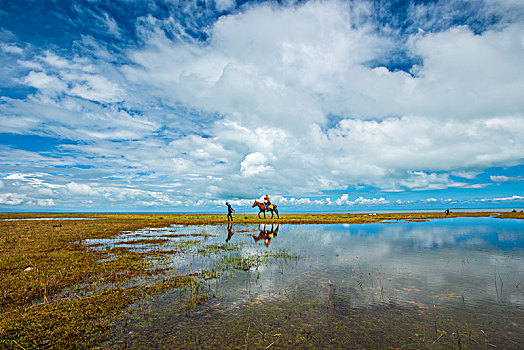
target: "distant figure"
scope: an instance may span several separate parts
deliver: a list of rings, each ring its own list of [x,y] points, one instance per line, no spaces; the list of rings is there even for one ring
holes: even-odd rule
[[[269,207],[271,204],[270,200],[268,195],[267,194],[264,198],[265,207],[266,211],[270,208]]]
[[[449,215],[450,213],[449,209],[446,209],[445,211],[445,215]]]
[[[226,204],[227,208],[228,206],[228,212],[227,217],[228,221],[233,221],[232,213],[235,211],[232,207],[227,201]]]
[[[232,225],[230,222],[227,227],[228,237],[226,239],[226,243],[230,241],[235,232],[233,231],[232,230]]]

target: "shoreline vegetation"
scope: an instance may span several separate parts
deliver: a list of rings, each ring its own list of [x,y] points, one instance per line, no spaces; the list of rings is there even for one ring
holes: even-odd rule
[[[383,213],[332,213],[282,214],[280,218],[271,218],[270,214],[266,214],[266,219],[262,215],[259,219],[256,214],[235,214],[233,224],[256,224],[263,223],[296,224],[329,224],[336,223],[359,224],[380,222],[386,220],[401,220],[408,221],[460,217],[483,217],[496,216],[500,218],[524,218],[524,213],[507,211],[450,212],[447,216],[443,211],[433,212]],[[0,222],[12,220],[31,219],[96,219],[135,221],[146,221],[154,225],[159,223],[185,225],[209,225],[229,223],[225,214],[209,214],[201,213],[177,214],[163,213],[157,214],[151,213],[38,213],[0,213]]]
[[[103,342],[111,326],[129,307],[140,301],[173,289],[190,289],[191,295],[187,305],[191,307],[205,301],[206,296],[194,292],[193,288],[199,281],[217,277],[219,270],[195,272],[183,275],[176,275],[166,269],[158,269],[155,264],[165,254],[183,254],[185,248],[181,246],[169,251],[143,252],[116,246],[108,250],[96,250],[83,243],[85,240],[113,238],[123,233],[146,228],[160,228],[175,225],[228,225],[226,214],[131,214],[57,213],[0,213],[0,316],[0,348],[13,349],[48,348],[92,348]],[[259,219],[256,214],[234,216],[233,225],[274,224],[356,224],[390,222],[420,221],[461,217],[488,217],[524,219],[523,212],[459,212],[446,215],[442,212],[433,213],[375,214],[282,214],[279,219]],[[148,278],[153,282],[142,284],[129,282]],[[19,219],[55,218],[58,220],[21,220]],[[74,218],[86,218],[98,220],[74,220]],[[214,249],[228,249],[223,246]]]

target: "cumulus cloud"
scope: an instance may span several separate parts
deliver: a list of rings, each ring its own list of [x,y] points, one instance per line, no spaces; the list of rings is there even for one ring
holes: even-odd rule
[[[265,155],[259,152],[255,152],[247,155],[241,163],[240,166],[241,175],[247,177],[259,174],[263,174],[263,176],[272,176],[272,167],[267,165],[266,166],[267,159]]]
[[[80,184],[73,182],[66,184],[66,188],[70,194],[77,195],[97,195],[97,192],[92,189],[89,185],[85,184]]]
[[[5,205],[13,206],[18,205],[22,203],[26,197],[27,196],[15,193],[0,193],[0,204]]]
[[[341,197],[336,199],[334,203],[340,206],[341,205],[359,205],[357,204],[366,205],[387,204],[389,203],[389,201],[382,197],[378,198],[367,199],[360,196],[354,200],[352,201],[349,200],[349,195],[344,193]]]
[[[402,185],[408,188],[441,188],[461,186],[442,175],[425,176],[425,180],[416,185],[411,174],[402,170],[418,169],[451,170],[458,167],[473,168],[520,162],[518,147],[509,148],[509,141],[519,143],[524,131],[513,126],[522,124],[522,105],[519,84],[522,74],[520,42],[517,25],[500,31],[488,31],[481,35],[474,35],[467,27],[455,28],[439,33],[415,34],[410,39],[411,54],[423,57],[423,64],[418,66],[414,75],[381,67],[368,67],[367,62],[387,53],[392,39],[380,36],[369,27],[353,28],[350,13],[342,2],[310,2],[302,6],[281,8],[266,6],[254,7],[244,13],[219,19],[212,28],[210,44],[204,47],[186,44],[174,44],[160,34],[149,38],[149,47],[133,53],[132,58],[139,65],[123,69],[130,78],[151,85],[155,91],[176,92],[177,98],[210,111],[217,111],[224,115],[230,126],[236,125],[235,136],[239,147],[249,147],[250,154],[258,154],[265,149],[261,144],[242,142],[257,124],[268,125],[286,135],[293,146],[293,155],[283,150],[272,163],[275,169],[311,164],[310,172],[322,168],[322,174],[312,174],[316,180],[310,181],[311,186],[343,186],[348,183],[373,183],[382,186],[396,176],[395,186]],[[245,175],[267,170],[262,163],[251,167],[252,155],[242,161],[241,173]],[[324,130],[328,114],[353,117],[340,117],[334,128]],[[224,131],[223,125],[207,131],[221,138]],[[166,56],[175,58],[167,63],[161,58]],[[466,61],[451,59],[457,54]],[[379,121],[367,121],[370,117],[383,119]],[[274,132],[267,132],[267,138],[271,139]]]

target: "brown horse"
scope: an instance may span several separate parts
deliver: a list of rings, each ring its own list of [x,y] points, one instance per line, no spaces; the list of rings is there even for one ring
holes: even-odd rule
[[[252,207],[253,208],[256,206],[258,206],[259,210],[258,216],[260,219],[260,213],[262,213],[264,214],[264,218],[266,217],[265,212],[266,212],[266,208],[264,203],[261,203],[255,200],[255,201]],[[272,204],[267,210],[268,212],[269,210],[272,214],[271,218],[273,218],[275,212],[277,214],[277,218],[279,218],[279,214],[276,205]]]

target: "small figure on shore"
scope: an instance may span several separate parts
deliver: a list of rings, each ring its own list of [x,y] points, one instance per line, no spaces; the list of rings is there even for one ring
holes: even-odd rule
[[[227,217],[228,221],[233,221],[232,213],[235,211],[232,207],[227,201],[226,204],[227,208],[228,206],[228,212]]]
[[[448,209],[445,210],[445,215],[449,215],[450,214],[450,210]]]

